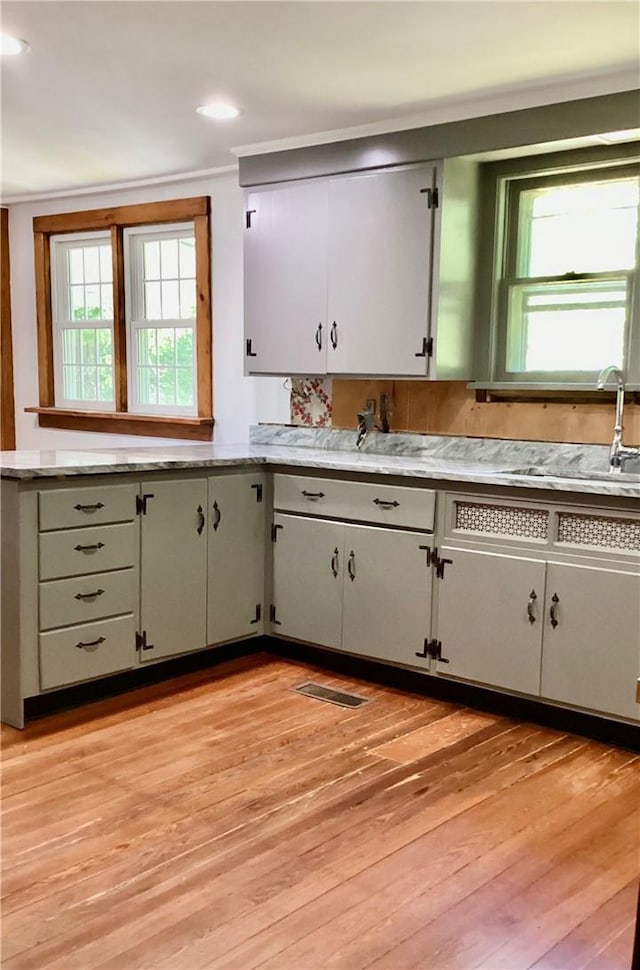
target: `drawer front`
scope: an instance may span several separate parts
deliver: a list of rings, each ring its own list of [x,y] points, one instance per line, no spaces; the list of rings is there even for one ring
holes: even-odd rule
[[[93,526],[108,523],[131,521],[136,517],[136,497],[139,485],[125,484],[123,485],[99,485],[82,488],[59,489],[39,492],[39,527],[41,531],[55,530],[85,526]]]
[[[39,536],[40,568],[40,580],[53,579],[106,571],[132,566],[137,562],[137,540],[138,532],[137,523],[124,524],[46,533]]]
[[[40,584],[39,589],[39,611],[41,631],[75,624],[91,622],[104,617],[136,612],[138,591],[135,569],[129,568],[117,572],[109,573],[99,573],[88,576],[54,581]]]
[[[279,510],[333,517],[379,524],[432,531],[434,525],[436,492],[426,489],[401,486],[354,482],[277,474],[274,477],[274,507]]]
[[[131,615],[41,634],[39,638],[40,662],[40,681],[42,690],[89,680],[108,674],[133,667],[136,663],[135,636],[135,618]]]

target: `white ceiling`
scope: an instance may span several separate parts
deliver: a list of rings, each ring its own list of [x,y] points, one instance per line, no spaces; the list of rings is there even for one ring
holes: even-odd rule
[[[287,145],[328,139],[320,133],[362,126],[380,130],[434,122],[523,106],[637,87],[640,52],[640,5],[633,0],[451,0],[364,2],[280,2],[273,0],[223,2],[63,0],[2,2],[2,29],[30,42],[30,54],[2,60],[2,190],[5,201],[42,193],[188,173],[233,164],[232,147],[288,139]],[[195,114],[194,107],[219,95],[232,99],[243,110],[239,120],[219,124]]]

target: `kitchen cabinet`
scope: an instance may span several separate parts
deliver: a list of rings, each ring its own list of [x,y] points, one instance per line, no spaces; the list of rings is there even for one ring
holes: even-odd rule
[[[471,375],[476,168],[470,163],[455,159],[395,169],[378,170],[256,189],[247,194],[244,263],[246,373],[337,374],[429,377],[435,379],[463,379]]]
[[[141,515],[140,634],[139,653],[141,662],[201,649],[206,645],[207,575],[207,537],[206,530],[207,478],[151,479],[144,480],[142,491],[143,510]]]
[[[435,662],[435,672],[590,710],[627,718],[638,718],[634,689],[640,670],[640,570],[638,564],[640,529],[637,519],[628,514],[482,499],[465,496],[449,496],[446,530],[457,542],[444,542],[437,554],[447,562],[437,592],[437,637],[441,644],[442,659]]]
[[[260,470],[236,474],[219,474],[208,478],[207,644],[215,644],[264,633],[265,549],[265,508],[267,500],[267,478]]]

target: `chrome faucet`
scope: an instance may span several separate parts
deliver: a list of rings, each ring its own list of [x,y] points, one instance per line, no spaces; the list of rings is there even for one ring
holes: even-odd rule
[[[366,409],[361,411],[357,412],[358,426],[358,432],[356,442],[356,447],[360,449],[373,429],[386,433],[390,430],[389,420],[391,413],[391,409],[389,399],[386,394],[382,394],[380,398],[380,418],[378,421],[375,411],[375,401],[369,401]]]
[[[597,380],[597,390],[603,390],[609,377],[615,378],[617,385],[615,420],[613,438],[610,450],[609,464],[611,473],[621,473],[625,461],[636,458],[640,458],[640,448],[629,448],[624,446],[622,442],[624,401],[625,388],[623,371],[615,365],[610,365],[602,370]]]

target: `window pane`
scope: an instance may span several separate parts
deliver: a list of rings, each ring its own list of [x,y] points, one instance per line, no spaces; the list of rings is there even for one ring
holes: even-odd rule
[[[607,182],[589,182],[524,191],[520,197],[518,273],[521,277],[560,275],[570,272],[603,272],[634,268],[640,188],[640,179],[621,179]]]
[[[81,352],[83,364],[93,364],[97,363],[96,330],[83,330],[81,333]]]
[[[114,397],[113,378],[113,372],[111,367],[98,367],[98,400],[105,402],[112,401]]]
[[[88,401],[93,401],[97,400],[97,368],[91,366],[81,367],[82,393],[82,399]]]
[[[159,241],[155,241],[143,242],[143,255],[144,265],[143,272],[145,280],[160,280],[160,252]]]
[[[100,285],[88,285],[85,289],[86,319],[91,320],[97,320],[102,319],[101,290]]]
[[[193,330],[184,329],[176,329],[176,361],[178,365],[187,366],[193,366]]]
[[[520,285],[512,288],[508,329],[507,370],[511,372],[544,372],[599,371],[605,360],[622,366],[627,304],[626,280],[594,283]]]
[[[176,319],[180,319],[179,296],[179,285],[177,281],[163,281],[161,285],[162,287],[162,319],[167,320]]]
[[[178,268],[178,239],[165,239],[160,242],[161,248],[161,269],[162,279],[177,279],[179,275]]]
[[[62,342],[63,364],[75,364],[80,363],[80,341],[81,331],[73,329],[67,329],[62,331]]]
[[[141,405],[153,405],[157,404],[157,373],[155,368],[147,367],[138,367],[137,372],[138,398]]]
[[[113,362],[113,343],[111,330],[106,328],[101,328],[96,330],[97,346],[97,359],[99,364],[112,366]]]
[[[111,246],[101,246],[99,251],[100,265],[100,278],[103,283],[112,283],[112,267]]]
[[[104,284],[100,286],[101,302],[101,315],[103,319],[109,320],[113,319],[113,288],[111,284]]]
[[[99,248],[94,246],[84,248],[84,270],[85,282],[90,283],[96,283],[100,281]]]
[[[158,365],[174,367],[175,363],[175,330],[173,328],[157,329],[157,343]]]
[[[182,280],[180,283],[180,318],[183,319],[195,318],[196,313],[195,280]]]
[[[84,290],[84,286],[80,285],[74,285],[69,287],[69,294],[70,316],[71,320],[82,320],[86,319]]]
[[[83,252],[82,248],[72,248],[68,250],[68,257],[69,279],[70,283],[84,283]]]
[[[137,330],[137,345],[138,363],[143,366],[151,366],[157,364],[156,336],[157,332],[155,329],[146,328]]]
[[[144,318],[148,320],[157,320],[162,319],[162,312],[160,296],[160,283],[156,282],[144,283],[144,300],[145,304],[144,311]]]
[[[158,368],[158,403],[161,405],[174,405],[176,400],[175,387],[175,368]]]
[[[81,396],[80,373],[79,367],[67,365],[63,367],[63,393],[65,398],[69,400],[79,400]]]
[[[195,277],[195,241],[192,236],[191,238],[181,238],[179,241],[179,263],[180,277],[183,278]]]
[[[187,368],[179,367],[176,371],[177,395],[177,404],[181,406],[187,406],[191,407],[195,404],[194,387],[194,376],[192,368]]]

